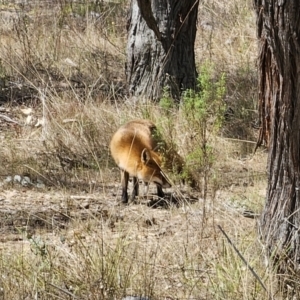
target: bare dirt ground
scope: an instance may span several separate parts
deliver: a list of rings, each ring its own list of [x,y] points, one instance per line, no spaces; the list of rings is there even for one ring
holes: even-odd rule
[[[168,190],[168,200],[159,203],[154,195],[155,191],[153,186],[148,200],[142,197],[139,204],[132,204],[125,206],[119,203],[121,190],[120,183],[113,178],[111,183],[98,186],[93,193],[81,192],[77,190],[58,189],[53,187],[45,187],[41,189],[34,187],[26,187],[19,184],[6,184],[0,187],[0,247],[4,248],[7,243],[23,244],[33,235],[53,235],[62,230],[66,233],[70,231],[73,232],[76,227],[76,222],[90,219],[101,220],[112,231],[118,222],[126,226],[135,222],[137,229],[152,227],[159,231],[155,234],[173,234],[180,229],[180,221],[177,214],[170,213],[170,211],[188,209],[198,212],[197,223],[203,216],[205,206],[207,217],[212,214],[220,221],[226,215],[232,215],[244,222],[253,222],[246,216],[257,216],[262,206],[266,186],[264,177],[261,173],[265,160],[265,153],[258,153],[253,158],[239,161],[237,160],[231,170],[226,172],[224,167],[224,176],[231,178],[226,185],[217,190],[214,199],[202,200],[201,193],[191,190],[187,191],[184,187],[174,187]]]

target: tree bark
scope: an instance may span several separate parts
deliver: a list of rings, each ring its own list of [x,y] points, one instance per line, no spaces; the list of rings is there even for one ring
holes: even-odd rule
[[[259,96],[259,111],[261,127],[258,145],[264,143],[269,147],[268,166],[268,182],[266,202],[260,221],[260,226],[262,237],[266,245],[268,255],[272,258],[273,263],[278,267],[278,272],[291,275],[291,271],[299,274],[300,268],[300,237],[299,233],[300,227],[300,177],[300,80],[300,0],[294,0],[285,1],[279,0],[254,0],[254,5],[257,16],[257,31],[259,42]]]
[[[132,0],[130,11],[128,33],[127,54],[126,75],[130,95],[138,97],[143,95],[145,98],[157,100],[161,97],[162,89],[167,88],[170,94],[174,99],[178,100],[183,89],[196,88],[196,82],[197,74],[195,64],[194,45],[196,34],[196,25],[199,0]]]

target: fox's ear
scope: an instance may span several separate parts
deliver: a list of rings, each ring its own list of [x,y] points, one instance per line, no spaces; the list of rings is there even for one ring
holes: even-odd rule
[[[141,160],[144,164],[148,164],[146,163],[150,160],[151,156],[149,150],[148,151],[145,147],[145,150],[144,148],[141,154]]]

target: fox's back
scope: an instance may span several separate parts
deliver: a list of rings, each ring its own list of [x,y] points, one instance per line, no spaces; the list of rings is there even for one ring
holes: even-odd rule
[[[128,171],[131,175],[135,175],[136,171],[139,167],[142,151],[145,149],[149,150],[153,159],[159,164],[160,162],[160,156],[152,150],[157,146],[155,140],[153,137],[154,132],[156,128],[154,124],[150,121],[146,120],[135,120],[127,123],[119,128],[113,136],[110,145],[111,153],[118,166],[122,169]]]

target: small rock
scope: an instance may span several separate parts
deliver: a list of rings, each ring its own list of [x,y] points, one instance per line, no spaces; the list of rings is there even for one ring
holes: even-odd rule
[[[32,114],[33,110],[32,108],[25,108],[21,109],[21,112],[26,115],[28,115]]]
[[[28,176],[24,176],[22,180],[21,179],[21,183],[23,186],[27,186],[31,184],[31,181],[29,177]]]
[[[45,188],[45,184],[43,183],[38,183],[37,182],[36,187],[41,189]]]
[[[39,179],[37,179],[36,187],[38,188],[42,188],[40,189],[45,188],[45,185],[43,181]]]
[[[15,175],[13,180],[15,184],[16,183],[21,183],[22,179],[23,178],[19,175]]]
[[[4,181],[6,183],[8,183],[12,182],[12,176],[7,176]]]

